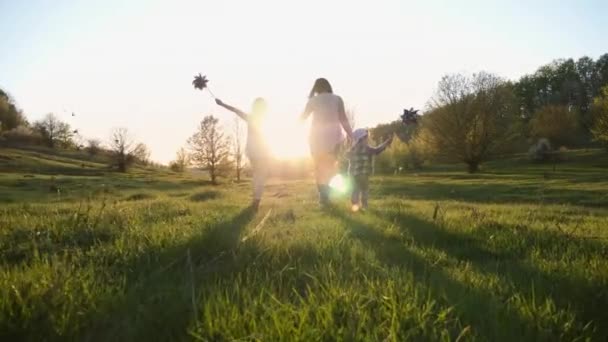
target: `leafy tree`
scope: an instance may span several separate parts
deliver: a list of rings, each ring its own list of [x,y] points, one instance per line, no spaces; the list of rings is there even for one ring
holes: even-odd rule
[[[34,123],[34,130],[40,134],[48,147],[54,148],[58,143],[65,147],[73,146],[73,137],[75,133],[71,128],[69,124],[60,120],[53,113],[49,113],[42,119]]]
[[[545,138],[549,140],[553,146],[564,146],[574,143],[578,137],[577,132],[579,128],[576,109],[567,107],[562,105],[547,105],[536,112],[530,123],[531,128],[530,132],[532,136],[537,139]]]
[[[191,156],[193,163],[208,170],[213,184],[217,184],[217,177],[227,171],[228,159],[230,152],[230,145],[228,140],[220,128],[218,119],[211,115],[208,115],[202,120],[198,129],[187,141],[192,151]]]
[[[605,86],[602,90],[601,94],[594,99],[592,107],[592,114],[593,120],[592,133],[595,140],[602,143],[608,148],[608,86]]]
[[[431,110],[422,117],[421,127],[424,131],[421,135],[430,148],[443,155],[457,159],[467,164],[469,172],[476,172],[480,164],[507,144],[514,136],[512,129],[517,111],[516,102],[510,85],[500,78],[489,73],[481,72],[468,77],[460,74],[444,76],[439,84],[437,92],[431,103]]]
[[[111,150],[114,164],[117,166],[119,172],[126,172],[128,168],[138,161],[141,162],[146,163],[149,156],[148,148],[142,143],[135,143],[135,142],[130,133],[126,128],[117,128],[112,131],[109,145]]]
[[[7,131],[14,129],[20,126],[27,126],[27,121],[22,113],[16,106],[13,99],[4,90],[0,89],[0,132]]]
[[[514,90],[519,100],[521,111],[521,117],[527,122],[532,119],[533,115],[542,108],[548,105],[555,105],[575,108],[579,125],[588,132],[591,126],[590,109],[594,97],[598,96],[602,87],[608,84],[608,54],[600,56],[597,61],[585,56],[575,61],[571,59],[562,59],[556,60],[549,64],[540,67],[535,73],[523,76],[514,86]]]
[[[598,58],[595,64],[595,71],[597,74],[597,86],[594,93],[594,97],[598,96],[602,93],[601,89],[608,84],[608,52]]]

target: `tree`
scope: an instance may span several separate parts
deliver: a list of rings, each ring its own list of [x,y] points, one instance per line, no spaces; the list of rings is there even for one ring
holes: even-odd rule
[[[136,143],[135,147],[131,153],[135,161],[139,162],[147,166],[150,162],[149,157],[150,159],[150,152],[148,148],[145,144],[141,143]]]
[[[42,119],[34,123],[34,130],[40,134],[48,147],[53,148],[59,143],[64,147],[67,147],[74,144],[72,140],[75,133],[72,130],[69,124],[60,120],[55,114],[49,113]]]
[[[467,164],[469,172],[476,172],[480,164],[506,144],[514,137],[511,127],[514,123],[517,111],[517,105],[510,85],[500,78],[489,73],[481,72],[468,77],[460,74],[444,76],[439,83],[437,92],[431,103],[430,111],[423,116],[421,122],[421,129],[426,130],[420,137],[424,137],[431,150],[435,150],[446,156],[453,157]]]
[[[201,122],[197,132],[192,135],[188,140],[189,147],[192,151],[191,156],[193,163],[206,169],[209,173],[213,184],[217,184],[217,177],[227,170],[225,170],[230,152],[229,142],[220,128],[218,119],[211,115],[205,117]]]
[[[235,118],[235,122],[233,139],[232,146],[232,157],[234,161],[236,178],[237,182],[240,182],[241,178],[241,174],[244,167],[244,162],[243,164],[244,157],[243,140],[243,131],[242,131],[240,118]]]
[[[87,145],[86,150],[88,154],[92,157],[96,156],[101,150],[101,141],[97,139],[91,139],[87,140]]]
[[[597,86],[594,93],[594,97],[599,96],[602,92],[602,87],[608,85],[608,52],[598,58],[595,64],[595,71],[597,74]]]
[[[585,56],[580,58],[576,62],[572,59],[562,59],[556,60],[549,64],[542,66],[533,74],[523,76],[514,86],[514,90],[519,100],[521,109],[521,116],[527,123],[536,112],[548,105],[558,105],[576,108],[578,124],[588,132],[591,126],[590,109],[594,97],[599,95],[601,87],[608,84],[608,53],[599,57],[597,61]]]
[[[0,132],[8,131],[16,128],[20,126],[27,126],[27,121],[24,116],[23,112],[18,109],[14,101],[9,94],[4,91],[5,90],[0,89]]]
[[[594,99],[593,104],[591,109],[593,121],[593,125],[591,130],[595,140],[602,143],[608,148],[608,86],[605,86],[602,90],[600,95]]]
[[[348,107],[345,112],[346,114],[346,116],[351,127],[353,130],[356,126],[356,112],[354,108],[350,107]]]
[[[176,155],[176,159],[170,163],[169,168],[170,166],[170,169],[176,172],[184,172],[186,168],[190,165],[190,157],[187,152],[184,148],[180,148],[177,152]]]
[[[126,128],[116,128],[111,132],[110,147],[112,153],[113,161],[117,167],[119,172],[126,172],[128,168],[138,161],[146,163],[149,156],[148,148],[142,143],[135,143],[134,140],[129,132]]]
[[[561,105],[547,105],[536,112],[530,123],[530,132],[531,136],[537,139],[547,138],[553,147],[563,146],[571,144],[575,142],[577,138],[577,132],[579,128],[577,110],[572,107],[568,107]]]

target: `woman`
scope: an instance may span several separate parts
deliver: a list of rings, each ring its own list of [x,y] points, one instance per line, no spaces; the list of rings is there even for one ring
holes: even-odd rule
[[[329,204],[329,181],[337,173],[337,159],[340,146],[344,139],[342,129],[346,132],[350,139],[352,136],[352,129],[346,116],[344,103],[340,96],[334,95],[330,84],[325,78],[320,78],[315,81],[309,95],[309,99],[304,112],[301,116],[302,121],[306,119],[312,114],[312,122],[310,134],[310,148],[314,163],[316,179],[319,195],[319,201],[322,207]]]

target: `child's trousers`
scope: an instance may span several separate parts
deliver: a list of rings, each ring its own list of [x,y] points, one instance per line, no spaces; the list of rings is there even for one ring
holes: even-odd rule
[[[364,208],[368,208],[369,186],[369,175],[358,175],[353,177],[353,190],[351,198],[352,205],[360,205]]]

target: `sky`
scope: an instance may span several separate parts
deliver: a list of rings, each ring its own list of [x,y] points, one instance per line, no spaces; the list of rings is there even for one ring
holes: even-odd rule
[[[212,92],[226,102],[248,111],[255,97],[264,97],[269,103],[269,120],[284,123],[294,121],[305,106],[309,90],[317,76],[329,79],[335,91],[355,113],[356,127],[363,127],[396,120],[404,107],[424,108],[443,74],[486,71],[514,80],[557,58],[597,57],[608,52],[608,23],[604,17],[608,10],[608,1],[423,1],[389,0],[360,1],[202,0],[195,1],[119,0],[94,1],[76,0],[0,0],[0,87],[10,93],[32,122],[52,112],[78,129],[83,136],[108,141],[112,128],[127,127],[135,139],[149,146],[154,161],[167,163],[193,132],[204,115],[215,114],[229,131],[235,116],[216,106],[209,94],[195,91],[191,84],[194,75],[200,72],[208,76]],[[285,130],[279,139],[304,139]]]

